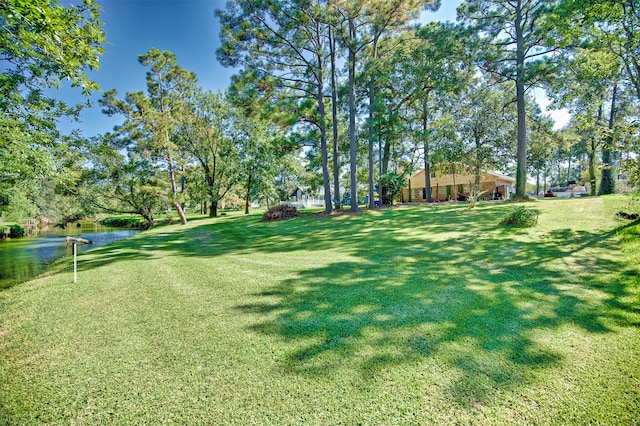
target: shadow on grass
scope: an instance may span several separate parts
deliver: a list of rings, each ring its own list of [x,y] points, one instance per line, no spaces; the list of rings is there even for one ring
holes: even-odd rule
[[[255,216],[229,218],[215,223],[199,224],[170,232],[146,235],[95,251],[82,268],[93,268],[109,262],[135,260],[171,255],[216,258],[228,254],[254,254],[287,253],[304,256],[314,251],[335,251],[341,258],[317,264],[310,258],[306,267],[269,288],[260,288],[236,307],[237,311],[257,318],[251,330],[288,341],[293,349],[279,367],[290,373],[317,376],[340,373],[343,368],[357,368],[366,376],[397,365],[435,359],[446,366],[452,376],[449,390],[462,405],[492,398],[498,386],[517,386],[529,379],[535,370],[555,368],[563,361],[564,353],[538,336],[566,326],[577,326],[589,333],[610,333],[618,327],[637,326],[638,307],[627,301],[631,289],[614,275],[625,271],[615,255],[601,256],[616,251],[615,229],[603,234],[562,229],[538,238],[524,237],[526,231],[508,230],[496,226],[505,209],[489,206],[469,210],[464,207],[430,207],[379,211],[357,216],[307,217],[280,223],[263,223]]]
[[[291,354],[282,367],[295,374],[324,375],[339,371],[346,364],[360,368],[365,375],[395,364],[419,362],[426,357],[438,357],[457,373],[451,391],[463,404],[469,398],[480,400],[491,398],[498,386],[521,384],[534,370],[558,366],[565,355],[536,336],[541,332],[548,334],[566,325],[575,325],[590,333],[612,333],[616,327],[637,326],[638,308],[623,300],[629,290],[610,275],[623,267],[614,257],[590,257],[595,246],[598,252],[614,252],[617,248],[613,237],[617,230],[600,234],[563,229],[540,241],[528,241],[518,238],[519,231],[505,231],[494,228],[498,215],[493,211],[466,213],[467,218],[456,218],[458,211],[439,212],[435,215],[419,210],[404,214],[387,213],[390,221],[406,232],[388,232],[376,237],[374,227],[385,219],[364,219],[353,225],[353,235],[340,241],[357,261],[336,261],[328,265],[312,267],[271,289],[254,294],[258,298],[280,299],[278,303],[255,302],[238,306],[239,311],[265,314],[265,318],[274,318],[254,325],[256,331],[298,342],[298,349]]]

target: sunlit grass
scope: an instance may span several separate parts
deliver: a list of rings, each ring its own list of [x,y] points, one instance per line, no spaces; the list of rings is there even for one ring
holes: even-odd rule
[[[322,217],[311,213],[287,222],[261,223],[259,215],[235,215],[155,229],[80,256],[79,283],[72,284],[72,269],[65,261],[43,277],[0,294],[0,423],[104,424],[108,423],[251,424],[551,424],[631,424],[640,422],[640,318],[639,279],[640,225],[614,218],[625,199],[619,197],[542,201],[526,205],[540,212],[537,227],[511,230],[497,224],[511,206],[503,203],[481,204],[471,211],[463,205],[401,208],[353,215]]]

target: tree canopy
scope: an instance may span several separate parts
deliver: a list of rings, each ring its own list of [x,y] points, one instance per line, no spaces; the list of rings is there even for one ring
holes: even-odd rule
[[[185,224],[189,210],[218,216],[218,209],[233,206],[248,211],[253,202],[287,201],[294,187],[301,186],[319,201],[327,215],[344,201],[352,211],[398,200],[408,177],[424,169],[425,201],[432,201],[430,178],[442,174],[473,174],[466,196],[479,195],[479,174],[494,170],[516,177],[516,196],[577,182],[586,184],[592,194],[606,194],[639,184],[640,14],[635,0],[588,1],[584,0],[466,0],[459,6],[457,23],[422,22],[419,13],[439,8],[440,1],[233,0],[215,14],[220,23],[218,62],[237,71],[228,90],[216,94],[201,86],[194,73],[182,67],[174,53],[153,48],[138,57],[146,76],[146,87],[118,96],[117,87],[104,92],[100,103],[105,113],[123,119],[110,133],[86,140],[77,134],[63,135],[56,126],[61,117],[76,116],[81,107],[54,100],[49,90],[67,81],[87,95],[98,89],[87,72],[97,68],[105,36],[99,18],[99,8],[93,0],[62,6],[58,2],[5,0],[0,6],[0,73],[0,211],[9,218],[72,214],[70,199],[82,199],[85,212],[98,210],[136,213],[152,224],[160,211],[172,208]],[[566,129],[558,130],[536,100],[544,90],[554,108],[568,108],[572,118]],[[51,212],[43,199],[56,196],[65,212]],[[459,184],[447,196],[457,200]]]
[[[27,204],[35,205],[33,194],[38,192],[43,180],[58,179],[65,168],[65,159],[70,153],[70,146],[57,129],[57,122],[61,117],[76,116],[80,106],[66,104],[52,97],[47,90],[59,87],[65,79],[87,94],[99,88],[88,76],[86,71],[98,69],[105,35],[99,17],[99,8],[93,0],[86,0],[79,4],[64,6],[53,0],[36,0],[32,1],[6,0],[0,4],[0,109],[0,201],[0,211],[13,200],[23,199]],[[22,214],[16,211],[14,219],[31,213],[27,207]]]

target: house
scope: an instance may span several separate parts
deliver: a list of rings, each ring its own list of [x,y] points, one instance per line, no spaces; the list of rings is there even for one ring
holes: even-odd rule
[[[307,194],[305,192],[301,187],[297,186],[293,192],[290,195],[292,202],[296,203],[296,202],[300,203],[304,203],[308,198]]]
[[[475,176],[466,174],[448,174],[439,176],[432,175],[430,179],[431,189],[431,196],[434,201],[444,201],[456,199],[466,199],[471,194]],[[515,191],[514,189],[516,180],[508,176],[494,172],[487,172],[480,176],[480,199],[509,199]],[[426,202],[425,177],[425,171],[422,170],[408,180],[409,186],[404,188],[402,192],[402,202]]]
[[[298,185],[290,195],[290,199],[287,201],[281,201],[280,204],[284,204],[292,206],[299,208],[312,207],[322,207],[324,204],[324,199],[322,196],[320,199],[312,197],[301,187]]]

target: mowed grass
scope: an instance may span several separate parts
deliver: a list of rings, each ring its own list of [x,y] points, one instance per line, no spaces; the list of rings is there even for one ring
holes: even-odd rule
[[[616,197],[537,201],[526,205],[539,211],[539,225],[528,229],[507,229],[497,225],[512,204],[481,204],[471,211],[465,206],[419,206],[328,217],[311,214],[286,222],[262,223],[259,215],[238,215],[155,229],[79,256],[78,283],[72,284],[72,264],[67,260],[41,278],[0,293],[0,424],[515,424],[638,424],[640,415],[640,224],[614,218],[628,199]]]

